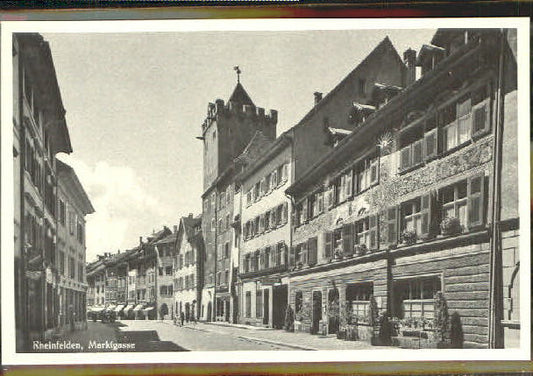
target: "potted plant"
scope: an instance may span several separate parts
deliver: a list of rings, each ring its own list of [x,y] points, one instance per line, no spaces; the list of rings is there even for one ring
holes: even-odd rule
[[[371,342],[372,345],[378,345],[378,336],[375,334],[379,333],[379,309],[377,305],[377,301],[373,295],[371,295],[369,301],[368,319],[368,323],[372,331]]]
[[[343,251],[339,249],[336,249],[334,252],[334,256],[335,260],[342,260],[344,255]]]
[[[434,315],[433,326],[435,331],[434,334],[434,339],[435,339],[437,348],[444,348],[448,346],[449,338],[449,317],[447,303],[443,293],[439,291],[435,294],[434,307]]]
[[[417,239],[417,235],[415,231],[407,229],[403,231],[401,235],[402,243],[406,245],[411,245],[415,243]]]
[[[311,317],[311,310],[310,306],[308,302],[303,302],[299,312],[295,313],[294,327],[294,331],[304,331],[304,325],[310,321]]]
[[[288,332],[294,332],[294,320],[295,322],[294,312],[291,306],[287,305],[285,313],[284,326],[284,330]]]
[[[463,227],[457,217],[445,217],[441,222],[440,224],[441,234],[446,236],[447,235],[456,235],[462,233],[463,229]]]

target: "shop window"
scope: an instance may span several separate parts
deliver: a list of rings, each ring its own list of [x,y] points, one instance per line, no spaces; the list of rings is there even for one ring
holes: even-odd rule
[[[352,312],[351,312],[354,317],[368,317],[368,310],[370,297],[373,293],[373,282],[366,282],[364,283],[350,284],[346,286],[346,299],[347,305],[351,307]]]
[[[393,315],[400,318],[423,318],[432,319],[434,316],[434,297],[437,292],[442,290],[441,283],[441,278],[438,276],[427,276],[418,278],[402,279],[393,281]]]

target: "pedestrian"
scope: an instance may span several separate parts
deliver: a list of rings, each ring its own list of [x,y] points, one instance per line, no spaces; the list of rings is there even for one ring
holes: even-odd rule
[[[182,327],[184,324],[184,322],[185,316],[183,311],[181,311],[180,314],[180,321]]]

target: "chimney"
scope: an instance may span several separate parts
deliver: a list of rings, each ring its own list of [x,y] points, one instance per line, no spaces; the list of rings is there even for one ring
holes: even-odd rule
[[[193,218],[193,213],[189,213],[188,216],[189,218]]]
[[[407,73],[405,83],[405,87],[406,87],[412,84],[416,79],[416,51],[410,48],[409,48],[404,52],[403,56],[404,58],[404,62],[407,68]]]
[[[178,227],[177,225],[173,225],[173,229],[175,231],[173,231],[175,235],[177,233]]]
[[[139,238],[139,244],[142,245],[143,243],[143,238],[141,235]]]
[[[320,92],[314,92],[314,103],[315,107],[322,99],[322,95],[324,95]]]

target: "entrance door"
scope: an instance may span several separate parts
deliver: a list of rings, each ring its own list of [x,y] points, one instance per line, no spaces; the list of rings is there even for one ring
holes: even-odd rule
[[[213,303],[209,302],[207,308],[207,321],[210,322],[212,321],[212,304]]]
[[[322,319],[322,295],[321,291],[314,291],[313,293],[312,316],[312,321],[311,334],[315,334],[318,333],[320,320]]]
[[[280,286],[275,286],[273,289],[273,298],[272,296],[273,304],[273,312],[272,323],[274,328],[278,329],[282,329],[283,327],[288,298],[288,285],[282,285]]]
[[[270,306],[269,297],[269,289],[264,289],[266,290],[263,290],[264,295],[263,298],[263,324],[268,325],[269,321],[269,310]]]
[[[229,299],[224,301],[225,308],[224,313],[224,318],[226,322],[229,322],[230,320],[230,303]]]
[[[339,292],[337,288],[329,290],[328,295],[328,334],[337,333],[339,325],[340,310],[339,299]]]

